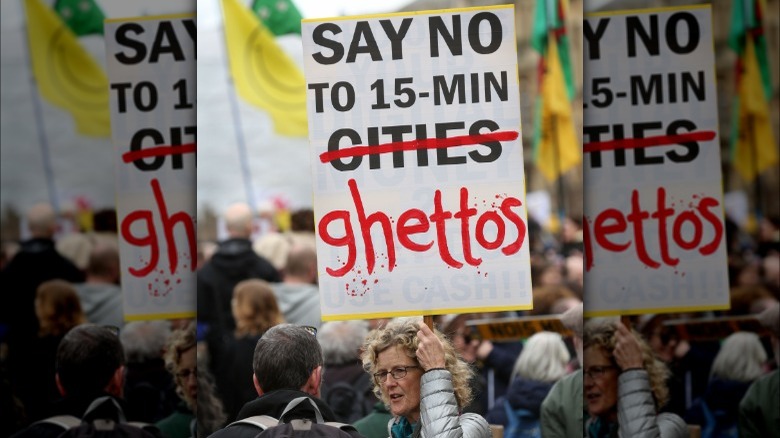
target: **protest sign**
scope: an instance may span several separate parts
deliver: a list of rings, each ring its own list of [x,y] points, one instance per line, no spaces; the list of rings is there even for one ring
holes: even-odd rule
[[[566,328],[558,316],[538,316],[536,317],[506,318],[473,320],[466,322],[466,327],[471,330],[472,336],[481,339],[495,341],[513,341],[526,339],[537,333],[544,331],[559,333],[563,336],[570,336],[574,333]]]
[[[395,14],[304,20],[302,28],[317,237],[320,294],[323,320],[348,319],[526,309],[532,306],[526,211],[513,5]]]
[[[759,320],[754,314],[749,316],[740,316],[696,319],[679,319],[664,321],[663,326],[672,328],[680,339],[691,341],[704,341],[721,340],[738,331],[746,331],[753,332],[760,336],[769,336],[770,332]]]
[[[196,148],[195,55],[196,23],[193,14],[107,20],[105,24],[107,67],[109,77],[112,139],[116,149],[116,190],[125,320],[195,317],[196,260],[195,211]]]
[[[725,309],[729,304],[718,131],[718,123],[710,6],[702,6],[608,13],[587,16],[584,25],[584,51],[583,130],[585,215],[584,219],[585,281],[584,299],[586,316]]]

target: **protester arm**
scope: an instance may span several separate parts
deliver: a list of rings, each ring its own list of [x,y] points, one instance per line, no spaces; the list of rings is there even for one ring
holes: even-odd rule
[[[648,374],[644,369],[630,369],[620,374],[618,382],[618,420],[621,437],[644,438],[682,438],[688,435],[686,423],[678,416],[673,414],[665,414],[657,415]]]
[[[421,417],[422,437],[427,438],[488,438],[492,435],[487,421],[480,415],[469,413],[460,415],[455,396],[450,372],[443,369],[434,369],[423,374],[421,381]]]

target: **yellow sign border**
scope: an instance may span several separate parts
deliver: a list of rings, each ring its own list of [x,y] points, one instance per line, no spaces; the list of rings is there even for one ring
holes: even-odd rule
[[[524,310],[531,310],[533,305],[527,305],[523,306],[506,306],[467,308],[434,309],[422,310],[415,310],[391,312],[361,313],[352,314],[322,315],[322,321],[335,321],[359,319],[380,319],[411,316],[431,316],[449,314],[478,313]]]
[[[146,314],[126,315],[124,320],[129,322],[134,321],[164,320],[167,319],[195,319],[197,316],[197,312],[191,312],[168,313],[152,314]]]
[[[656,314],[659,313],[678,313],[701,312],[717,310],[726,310],[730,309],[730,304],[726,304],[724,305],[700,306],[680,307],[646,308],[625,310],[627,309],[621,309],[598,311],[592,311],[590,312],[586,310],[583,313],[583,318],[606,317],[628,315]]]

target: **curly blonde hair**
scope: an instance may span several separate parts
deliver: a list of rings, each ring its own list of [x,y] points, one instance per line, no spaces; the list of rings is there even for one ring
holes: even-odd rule
[[[267,282],[257,279],[250,279],[239,282],[233,290],[232,311],[236,324],[235,334],[236,338],[247,336],[257,336],[262,334],[270,328],[285,321],[272,288]]]
[[[379,354],[389,348],[395,346],[401,346],[408,357],[415,359],[419,341],[417,335],[419,323],[423,321],[421,317],[395,318],[383,328],[378,328],[370,332],[363,346],[363,351],[361,358],[364,370],[372,375],[376,372],[376,362]],[[453,345],[440,331],[434,329],[434,334],[441,340],[444,347],[445,357],[445,368],[451,373],[455,397],[459,408],[467,406],[474,398],[469,384],[474,375],[473,369],[464,361],[459,358]],[[372,379],[374,385],[373,393],[389,407],[389,400],[385,397],[376,381]]]
[[[652,393],[658,410],[669,401],[669,392],[666,381],[670,374],[669,370],[663,362],[656,358],[649,344],[635,330],[631,329],[631,333],[638,341],[642,352],[643,368],[648,374]],[[617,366],[614,356],[616,325],[616,320],[590,320],[584,325],[583,344],[583,350],[592,347],[598,347],[607,355],[612,363]]]
[[[196,329],[194,323],[189,323],[186,326],[172,332],[167,343],[164,358],[166,368],[174,377],[178,371],[182,357],[186,351],[197,348]],[[189,400],[186,396],[181,384],[176,378],[176,392],[193,412],[197,412],[197,400]]]

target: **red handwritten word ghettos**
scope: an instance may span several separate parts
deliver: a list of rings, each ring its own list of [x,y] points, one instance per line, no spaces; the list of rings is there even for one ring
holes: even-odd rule
[[[123,238],[131,245],[150,248],[150,259],[147,265],[138,269],[131,267],[127,270],[135,277],[145,277],[157,268],[160,250],[157,233],[154,222],[152,210],[138,210],[129,214],[122,220],[120,232]],[[175,274],[178,268],[178,254],[173,229],[177,222],[184,226],[188,240],[190,255],[190,268],[193,272],[196,267],[196,247],[195,228],[190,215],[182,211],[169,215],[162,190],[158,180],[155,178],[150,181],[162,225],[167,246],[168,266],[170,274]],[[146,236],[136,236],[131,231],[132,225],[138,220],[145,221]]]
[[[643,264],[655,270],[663,265],[675,267],[680,261],[670,252],[670,241],[681,249],[687,251],[698,249],[699,253],[705,256],[714,253],[719,247],[724,234],[724,229],[720,217],[712,211],[720,205],[717,199],[710,197],[701,197],[696,205],[690,204],[691,209],[678,212],[666,204],[666,190],[661,186],[657,190],[657,202],[655,211],[651,212],[641,209],[638,191],[634,190],[631,197],[631,212],[626,215],[622,211],[612,208],[600,212],[593,221],[583,218],[583,235],[585,254],[585,267],[587,272],[594,267],[593,250],[594,241],[600,247],[610,252],[624,252],[632,246],[632,240],[629,238],[619,242],[616,235],[626,232],[631,224],[636,255]],[[648,254],[643,225],[650,220],[657,220],[660,262]],[[706,243],[702,242],[704,228],[708,223],[714,233],[712,240]],[[693,234],[687,241],[682,233],[682,228],[687,222],[692,226]],[[695,194],[693,199],[700,198]]]
[[[526,236],[526,225],[520,216],[512,208],[522,206],[522,201],[513,197],[506,197],[499,206],[500,214],[496,211],[486,211],[477,217],[477,210],[468,206],[468,190],[464,186],[460,190],[460,209],[454,213],[442,207],[441,190],[435,190],[434,197],[433,213],[429,215],[425,212],[416,208],[409,209],[401,213],[395,226],[395,234],[401,246],[415,252],[427,252],[436,242],[439,255],[446,264],[454,268],[463,268],[463,263],[455,259],[450,252],[446,234],[446,220],[459,219],[461,228],[461,243],[465,262],[473,266],[479,266],[483,260],[473,255],[471,245],[471,232],[470,219],[476,217],[474,238],[479,245],[488,250],[495,250],[501,247],[501,252],[508,256],[517,253],[521,248]],[[355,179],[349,179],[348,184],[357,215],[357,224],[364,243],[367,268],[369,274],[373,273],[376,261],[376,254],[370,232],[372,226],[377,223],[381,226],[388,255],[388,268],[391,272],[396,264],[395,240],[390,216],[380,211],[367,214]],[[339,269],[325,268],[328,274],[335,277],[342,277],[354,267],[357,257],[356,235],[353,228],[351,214],[346,210],[334,210],[324,215],[318,224],[318,231],[323,241],[329,245],[348,248],[347,262]],[[425,243],[419,243],[412,240],[411,236],[427,232],[430,228],[432,222],[436,231],[436,239]],[[516,228],[517,238],[502,248],[506,234],[505,218]],[[333,236],[328,229],[330,224],[340,220],[344,224],[345,234],[339,237]],[[485,235],[485,227],[491,221],[496,229],[495,239],[491,241]]]

